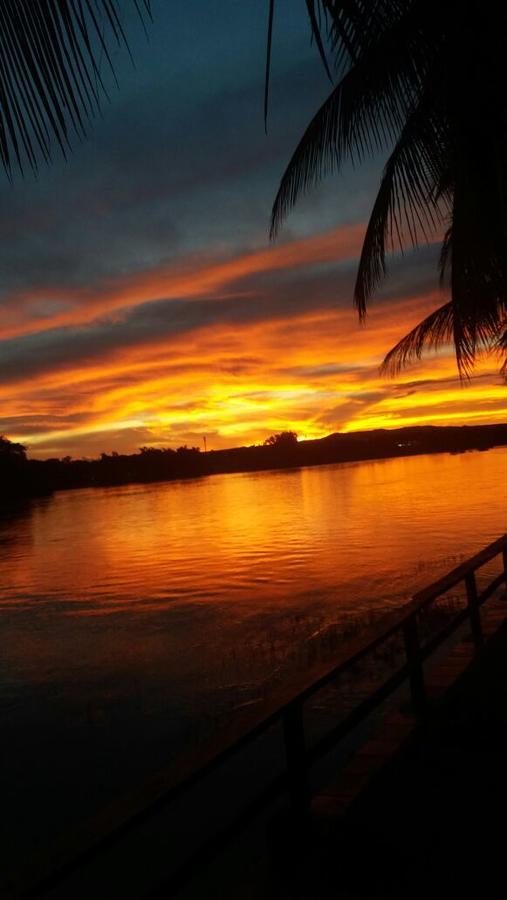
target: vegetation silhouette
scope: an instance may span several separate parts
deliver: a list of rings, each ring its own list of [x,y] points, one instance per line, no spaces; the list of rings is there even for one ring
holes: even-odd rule
[[[40,493],[42,487],[35,469],[27,458],[26,449],[22,444],[13,442],[3,436],[0,436],[0,496],[2,500],[8,502],[13,498],[29,496]],[[42,493],[47,492],[43,488]]]
[[[8,465],[14,468],[23,464],[26,460],[26,447],[22,444],[10,441],[10,440],[2,435],[0,437],[0,459],[3,465]]]
[[[507,445],[507,424],[484,426],[416,426],[399,429],[332,434],[324,438],[298,441],[295,432],[287,431],[270,436],[263,444],[202,452],[196,447],[182,446],[176,449],[143,446],[134,454],[103,453],[97,459],[73,459],[69,456],[41,460],[28,458],[24,447],[0,437],[0,502],[19,497],[42,496],[56,490],[156,482],[221,474],[292,468],[441,452],[460,453],[469,450],[486,450],[499,445]]]
[[[293,431],[285,431],[272,435],[264,441],[264,446],[274,447],[281,449],[292,449],[297,443],[297,434]]]
[[[440,282],[450,298],[414,328],[385,356],[383,370],[392,373],[421,356],[424,350],[454,343],[459,376],[468,376],[480,350],[507,351],[506,297],[507,293],[507,107],[503,59],[507,35],[505,11],[501,4],[472,2],[463,7],[431,0],[346,0],[306,0],[312,31],[327,69],[324,45],[326,40],[339,82],[308,125],[284,173],[272,210],[271,229],[272,238],[299,197],[328,173],[339,169],[347,159],[357,164],[380,153],[390,152],[367,228],[357,272],[354,298],[361,320],[366,314],[368,301],[386,274],[386,252],[438,238],[442,240],[439,264]],[[268,86],[275,0],[269,0],[268,52],[266,90]]]

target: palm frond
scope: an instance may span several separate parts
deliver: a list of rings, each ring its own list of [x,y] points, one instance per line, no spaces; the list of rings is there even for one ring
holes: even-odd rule
[[[437,349],[448,346],[454,345],[458,369],[461,378],[469,378],[478,350],[491,350],[498,346],[499,337],[502,332],[502,323],[496,315],[486,314],[479,318],[476,316],[468,321],[462,319],[457,303],[451,299],[428,316],[398,342],[386,355],[380,368],[381,375],[395,376],[403,369],[421,358],[424,351]]]
[[[505,11],[492,3],[484,9],[474,2],[456,14],[455,5],[429,0],[313,0],[307,5],[314,33],[325,36],[340,81],[309,124],[282,177],[271,215],[271,239],[298,198],[331,171],[339,170],[346,159],[359,164],[366,157],[387,149],[390,153],[367,228],[360,259],[354,297],[361,318],[365,315],[367,302],[386,273],[386,251],[416,244],[445,222],[439,265],[441,287],[450,294],[449,301],[421,322],[387,354],[382,370],[391,374],[421,356],[425,349],[454,344],[459,375],[464,378],[470,374],[477,353],[485,348],[507,353],[507,114],[503,56],[505,37]]]
[[[419,100],[424,71],[428,64],[424,42],[401,41],[406,24],[401,21],[380,37],[373,47],[349,70],[312,119],[297,147],[283,175],[272,209],[270,236],[274,238],[283,220],[302,194],[317,183],[328,173],[339,168],[346,159],[361,162],[364,158],[393,145],[399,137],[406,119]]]
[[[453,337],[453,315],[452,302],[449,301],[429,315],[405,336],[388,352],[383,361],[380,370],[383,375],[395,376],[409,364],[420,359],[424,350],[438,347],[451,342]]]
[[[438,196],[440,161],[448,152],[445,129],[429,117],[423,101],[408,118],[397,143],[385,167],[380,186],[367,227],[359,262],[354,293],[354,300],[361,318],[365,317],[367,302],[386,273],[386,250],[403,249],[408,239],[415,248],[420,239],[428,240],[430,235],[443,220],[447,212],[444,200]]]
[[[327,5],[326,0],[305,0],[310,25],[311,35],[316,44],[324,68],[329,80],[333,82],[326,55],[323,36],[323,18],[327,23]],[[267,127],[269,100],[273,31],[275,7],[275,0],[268,0],[268,23],[267,30],[265,76],[264,85],[264,127],[267,134]]]
[[[268,11],[268,24],[267,35],[266,58],[265,78],[264,91],[264,125],[265,131],[267,134],[268,107],[269,101],[270,77],[272,53],[272,42],[275,0],[269,0]]]
[[[507,378],[507,320],[504,321],[494,349],[500,356],[505,358],[500,370],[500,374],[505,378]]]
[[[379,39],[380,35],[388,30],[407,12],[410,0],[378,0],[374,3],[364,0],[324,0],[324,5],[329,15],[330,23],[328,30],[328,38],[334,55],[335,69],[340,72],[350,64],[356,64],[373,42]]]
[[[0,159],[9,177],[15,165],[22,171],[27,167],[37,170],[40,160],[49,162],[54,142],[65,156],[68,151],[72,136],[83,136],[87,121],[99,111],[102,97],[108,97],[101,69],[102,59],[113,73],[110,49],[112,45],[128,47],[127,40],[120,20],[120,0],[0,0]],[[151,17],[150,0],[130,0],[143,22]]]
[[[322,26],[319,15],[322,8],[325,14],[325,6],[321,7],[320,0],[305,0],[311,28],[312,37],[315,41],[323,66],[330,81],[333,82],[327,59],[321,32]]]
[[[497,181],[495,142],[487,143],[482,133],[476,143],[472,138],[454,149],[454,173],[452,215],[442,246],[439,263],[441,284],[450,289],[453,312],[453,336],[459,372],[466,374],[471,371],[477,351],[484,348],[495,349],[505,321],[507,309],[507,224],[503,199]]]
[[[438,265],[440,287],[445,288],[447,282],[450,282],[450,274],[452,266],[452,226],[449,226],[445,232],[440,251]]]

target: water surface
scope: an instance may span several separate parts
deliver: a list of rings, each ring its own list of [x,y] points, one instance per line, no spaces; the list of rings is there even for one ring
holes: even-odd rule
[[[294,470],[216,476],[190,481],[63,492],[12,507],[0,520],[1,633],[0,680],[3,798],[24,817],[29,811],[29,831],[40,840],[55,825],[80,816],[209,733],[237,709],[257,701],[320,653],[328,634],[343,635],[405,601],[413,593],[506,531],[504,485],[507,481],[507,449],[484,452],[427,456]],[[55,800],[54,783],[72,790],[72,804],[64,795]],[[4,840],[13,842],[17,830],[12,827]]]

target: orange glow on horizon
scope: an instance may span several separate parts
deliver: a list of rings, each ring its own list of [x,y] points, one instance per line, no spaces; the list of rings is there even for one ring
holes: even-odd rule
[[[57,365],[50,362],[27,374],[21,367],[0,385],[5,434],[28,445],[31,456],[47,457],[53,455],[93,456],[103,451],[133,452],[140,446],[201,445],[205,434],[209,449],[260,442],[275,431],[294,429],[301,438],[318,438],[335,431],[401,427],[414,424],[458,424],[507,421],[507,401],[504,383],[497,374],[498,360],[482,360],[469,386],[460,386],[451,352],[430,357],[392,380],[380,377],[378,367],[385,353],[408,329],[443,301],[437,292],[389,302],[373,303],[366,326],[360,326],[347,298],[322,297],[312,311],[275,312],[261,316],[257,321],[225,321],[188,327],[180,333],[152,335],[134,342],[94,352],[93,358],[70,355]],[[89,302],[74,296],[72,309],[56,311],[41,324],[29,317],[30,298],[22,305],[17,328],[22,333],[60,328],[86,329],[91,323],[107,321],[120,335],[125,310],[162,296],[206,300],[219,306],[239,280],[254,273],[271,273],[268,286],[261,285],[263,300],[277,297],[279,271],[306,270],[311,266],[338,260],[353,262],[360,246],[364,226],[352,226],[304,239],[191,268],[189,261],[164,272],[154,272],[107,287]]]

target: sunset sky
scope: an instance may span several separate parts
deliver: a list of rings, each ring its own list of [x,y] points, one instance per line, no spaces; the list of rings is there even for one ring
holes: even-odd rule
[[[32,456],[92,456],[104,451],[132,452],[143,445],[176,447],[185,444],[215,448],[260,442],[274,432],[293,428],[301,438],[322,436],[334,431],[422,424],[463,424],[507,421],[507,394],[494,357],[484,361],[467,387],[460,386],[451,352],[431,357],[394,380],[379,377],[378,364],[393,344],[441,301],[436,277],[437,244],[392,261],[391,276],[372,305],[366,324],[359,326],[351,300],[357,257],[383,160],[329,179],[299,205],[272,246],[266,236],[270,209],[282,171],[307,121],[330,87],[309,36],[303,2],[280,1],[275,29],[269,130],[265,136],[262,111],[267,5],[259,0],[197,0],[190,6],[153,0],[154,21],[147,38],[135,20],[126,22],[136,69],[123,51],[114,55],[120,88],[111,87],[111,101],[67,162],[58,159],[35,178],[1,179],[0,432],[27,445]]]

